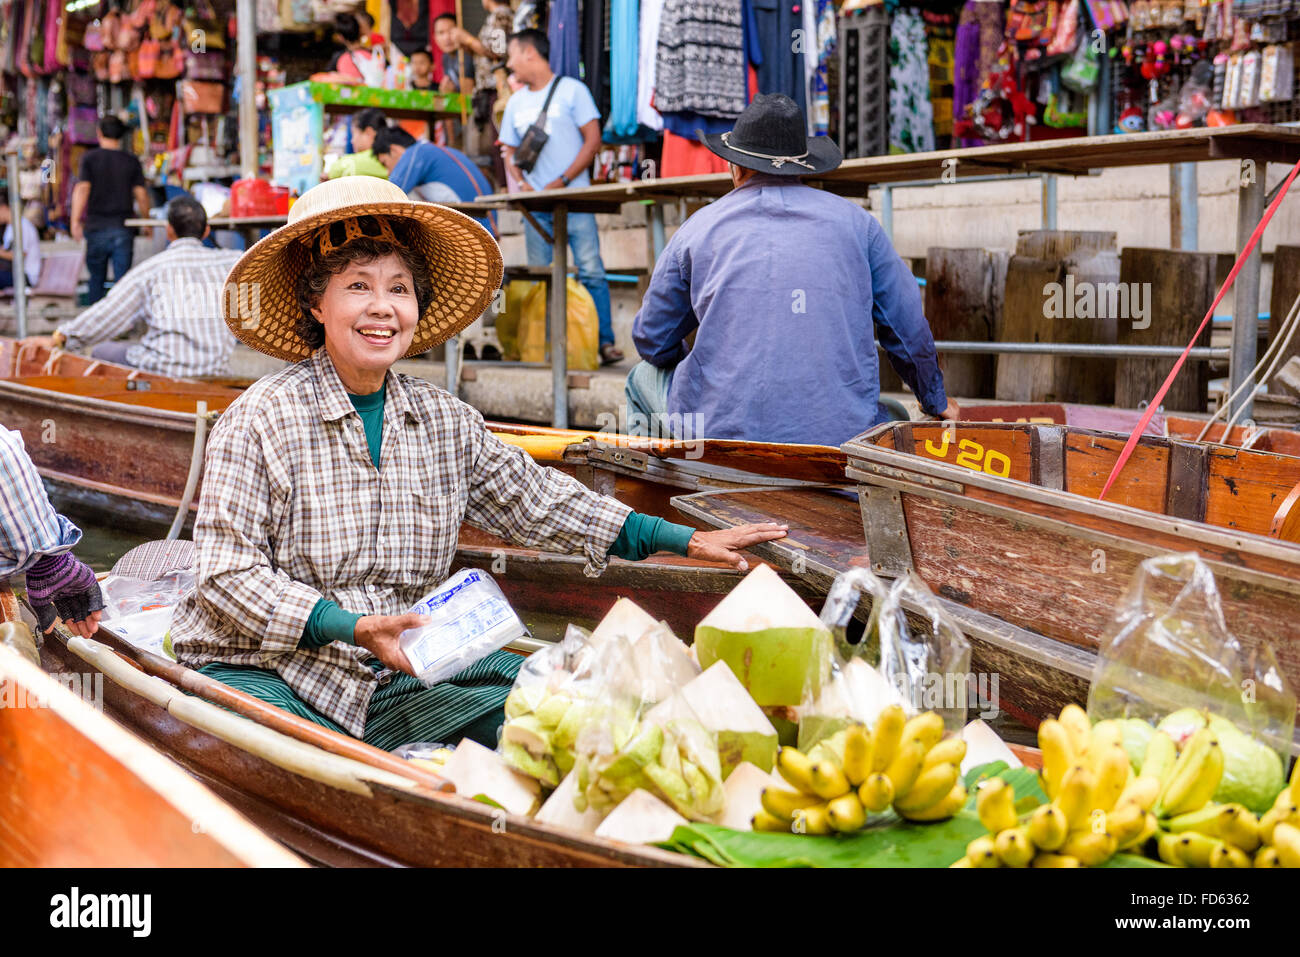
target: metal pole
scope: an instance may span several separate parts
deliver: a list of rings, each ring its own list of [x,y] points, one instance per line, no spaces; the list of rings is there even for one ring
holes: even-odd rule
[[[881,187],[881,224],[887,237],[892,244],[894,238],[893,219],[893,186],[885,183]]]
[[[1027,342],[941,341],[934,342],[938,353],[985,354],[1054,355],[1068,357],[1113,358],[1117,357],[1134,358],[1173,359],[1182,354],[1184,348],[1176,346]],[[1224,348],[1196,347],[1189,352],[1189,359],[1195,361],[1227,360],[1231,351]]]
[[[1196,250],[1198,242],[1198,188],[1196,163],[1179,163],[1170,165],[1171,211],[1171,244],[1174,249]]]
[[[25,251],[23,247],[22,210],[20,194],[17,145],[15,141],[6,151],[6,168],[8,188],[8,199],[13,237],[12,244],[13,257],[12,264],[16,334],[19,339],[27,337],[26,296],[26,278],[24,268]]]
[[[454,335],[444,343],[444,358],[446,370],[446,391],[454,397],[458,396],[457,382],[459,373],[460,352],[459,336]]]
[[[1043,230],[1057,230],[1057,177],[1053,174],[1041,174],[1041,221]]]
[[[1254,394],[1254,381],[1252,373],[1257,361],[1258,319],[1261,261],[1261,244],[1256,244],[1250,256],[1245,260],[1236,279],[1233,304],[1232,345],[1228,394],[1232,395],[1248,381],[1250,386],[1228,407],[1229,416],[1240,412],[1245,419],[1252,416]],[[1238,193],[1237,228],[1237,249],[1240,254],[1263,215],[1265,203],[1267,162],[1245,160]]]
[[[240,81],[241,96],[239,106],[239,136],[241,177],[247,179],[257,178],[259,172],[258,149],[258,114],[256,96],[256,11],[255,0],[237,0],[236,7],[237,41],[237,68]]]
[[[653,268],[666,243],[666,237],[663,206],[656,202],[649,207],[650,211],[651,238],[653,246],[654,260],[649,265]]]
[[[567,351],[567,278],[568,256],[567,231],[567,203],[559,202],[554,205],[552,215],[553,252],[550,296],[551,302],[551,361],[553,384],[553,405],[552,426],[556,428],[568,428]]]

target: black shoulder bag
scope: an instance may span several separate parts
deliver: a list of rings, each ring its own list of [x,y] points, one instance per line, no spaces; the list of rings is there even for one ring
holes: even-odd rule
[[[514,152],[513,159],[514,165],[523,172],[531,172],[549,138],[544,128],[549,106],[560,77],[556,76],[552,82],[537,120],[526,130]]]

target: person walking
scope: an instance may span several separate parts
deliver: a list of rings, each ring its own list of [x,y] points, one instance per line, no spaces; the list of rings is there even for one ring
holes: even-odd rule
[[[524,86],[507,101],[500,134],[508,175],[519,181],[523,190],[550,190],[591,185],[589,170],[601,143],[599,112],[586,85],[576,79],[555,76],[548,62],[549,44],[545,33],[530,29],[511,35],[508,44],[508,68]],[[601,255],[596,217],[591,213],[570,213],[567,218],[569,243],[578,269],[578,279],[593,297],[599,321],[600,351],[602,366],[621,361],[625,355],[614,345],[609,288]],[[540,125],[548,136],[533,164],[523,171],[515,162],[517,150],[531,126]],[[527,258],[529,266],[549,265],[553,256],[550,244],[530,222],[525,221]],[[536,220],[549,230],[552,226],[551,214],[533,213]]]
[[[114,282],[120,281],[132,265],[134,233],[124,223],[133,211],[132,200],[141,218],[149,218],[150,201],[139,159],[121,147],[128,128],[117,116],[107,115],[99,121],[99,146],[88,151],[82,158],[76,184],[72,194],[71,231],[73,239],[86,242],[86,264],[89,275],[88,303],[92,305],[104,297],[108,263],[112,261]]]

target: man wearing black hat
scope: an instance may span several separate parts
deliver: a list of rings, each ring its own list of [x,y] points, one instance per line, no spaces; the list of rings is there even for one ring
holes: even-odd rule
[[[875,424],[895,418],[879,404],[878,341],[927,414],[955,420],[960,411],[948,398],[915,277],[901,260],[876,220],[855,202],[802,184],[800,176],[829,172],[841,163],[840,149],[826,137],[807,137],[804,115],[788,96],[770,94],[757,96],[728,133],[700,137],[711,150],[728,161],[735,189],[688,219],[668,242],[656,266],[632,331],[642,361],[630,372],[626,387],[629,419],[691,424],[695,437],[838,445]],[[689,353],[684,342],[693,330],[697,336]]]

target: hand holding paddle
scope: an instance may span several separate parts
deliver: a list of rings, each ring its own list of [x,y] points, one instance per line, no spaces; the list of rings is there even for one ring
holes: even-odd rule
[[[748,571],[750,565],[739,552],[755,544],[786,537],[788,526],[770,522],[738,526],[709,532],[697,531],[692,535],[688,547],[688,557],[728,564],[742,571]]]
[[[355,625],[354,638],[356,645],[373,653],[385,667],[415,676],[413,668],[399,645],[400,636],[404,631],[420,627],[430,621],[427,616],[411,613],[400,615],[371,615],[360,618]]]

